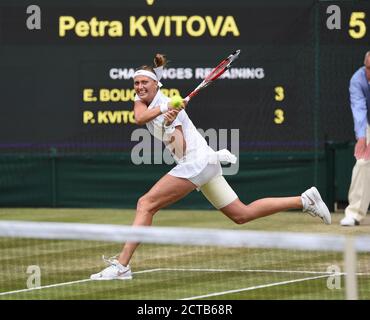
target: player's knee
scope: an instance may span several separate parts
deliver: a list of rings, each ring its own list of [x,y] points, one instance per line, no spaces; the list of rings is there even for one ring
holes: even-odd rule
[[[254,219],[254,218],[250,211],[245,206],[244,210],[238,210],[237,212],[227,213],[226,214],[232,221],[239,225],[244,224]]]
[[[235,223],[240,225],[246,223],[248,221],[245,217],[241,216],[235,216],[237,217],[233,217],[231,218],[234,223],[235,221]]]
[[[143,195],[145,196],[140,197],[137,203],[137,213],[148,213],[153,214],[157,211],[156,210],[155,200],[151,197],[147,195]]]

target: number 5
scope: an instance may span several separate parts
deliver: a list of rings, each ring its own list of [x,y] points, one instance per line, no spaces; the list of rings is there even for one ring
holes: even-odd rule
[[[349,30],[349,34],[352,38],[357,39],[363,38],[365,36],[366,32],[366,26],[363,20],[364,18],[365,20],[365,13],[363,12],[352,12],[350,20],[349,25],[351,27]],[[356,27],[358,27],[358,30],[355,30]]]

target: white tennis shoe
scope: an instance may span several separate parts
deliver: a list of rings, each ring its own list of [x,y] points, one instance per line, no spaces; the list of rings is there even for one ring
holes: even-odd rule
[[[318,216],[323,220],[325,224],[331,224],[331,216],[329,211],[326,205],[323,201],[318,190],[317,191],[316,187],[311,187],[311,188],[307,190],[301,195],[303,207],[303,212],[307,212],[308,213],[312,216],[314,217]]]
[[[341,219],[340,224],[342,226],[357,226],[361,223],[355,219],[351,217],[343,217],[345,218]]]
[[[116,280],[114,279],[123,280],[128,280],[132,279],[132,274],[131,269],[129,265],[125,266],[119,263],[119,262],[115,257],[107,259],[103,256],[103,260],[107,263],[109,264],[109,266],[101,271],[101,272],[94,274],[93,273],[90,277],[91,280]]]

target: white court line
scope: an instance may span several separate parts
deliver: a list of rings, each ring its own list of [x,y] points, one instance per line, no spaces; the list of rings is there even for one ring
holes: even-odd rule
[[[309,274],[332,275],[336,273],[330,272],[317,271],[295,270],[284,270],[262,269],[219,269],[197,268],[161,268],[161,271],[182,271],[203,272],[249,272],[270,273],[302,273]]]
[[[202,268],[161,268],[157,271],[180,271],[203,272],[246,272],[269,273],[286,273],[309,274],[314,274],[331,276],[346,275],[346,272],[341,272],[319,271],[297,270],[285,270],[263,269],[222,269]],[[363,273],[359,272],[355,274],[358,276],[370,276],[370,273]]]
[[[287,281],[280,282],[267,284],[263,285],[255,286],[244,288],[231,290],[220,292],[213,293],[197,296],[189,297],[181,299],[179,300],[192,300],[211,297],[214,296],[218,296],[228,294],[241,292],[245,291],[249,291],[257,289],[264,288],[281,285],[299,282],[327,277],[329,275],[320,275],[322,276],[311,277],[298,279]]]
[[[137,274],[154,272],[163,271],[174,271],[197,272],[254,272],[277,273],[297,273],[318,274],[323,275],[319,277],[324,277],[332,275],[345,275],[345,273],[338,273],[340,274],[329,272],[307,271],[291,270],[283,270],[249,269],[211,269],[203,268],[205,269],[197,268],[154,268],[156,269],[140,270],[142,271],[133,272],[133,274]],[[23,289],[5,292],[0,293],[0,296],[24,292],[49,288],[62,286],[92,281],[91,279],[84,279],[75,281],[60,283],[43,286],[33,288]],[[370,274],[366,273],[357,273],[357,275],[370,275]],[[260,287],[250,287],[257,289]],[[312,278],[303,278],[308,280]],[[294,282],[299,280],[291,280]],[[243,290],[249,290],[248,289],[241,289]],[[278,283],[274,285],[282,284]],[[299,281],[304,281],[303,279]]]
[[[91,281],[91,279],[82,279],[84,280],[80,280],[74,281],[61,283],[43,286],[31,288],[17,290],[5,292],[0,293],[0,296],[5,295],[13,294],[18,293],[26,292],[36,290],[61,286],[79,283]]]
[[[43,286],[31,288],[17,290],[5,292],[0,293],[0,296],[5,295],[13,294],[18,293],[26,292],[35,290],[39,290],[43,289],[56,287],[68,285],[73,284],[81,283],[85,282],[92,281],[91,279],[82,279],[84,280],[80,280],[68,282],[54,284]],[[158,268],[156,269],[151,269],[134,272],[133,274],[145,273],[159,271],[162,269]]]

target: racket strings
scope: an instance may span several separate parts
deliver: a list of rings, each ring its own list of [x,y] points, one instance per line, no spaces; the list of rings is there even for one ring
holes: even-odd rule
[[[198,94],[201,89],[203,89],[209,85],[223,74],[239,56],[241,50],[237,50],[232,54],[218,64],[205,78],[185,99],[185,100],[189,101],[190,99],[191,98]]]

